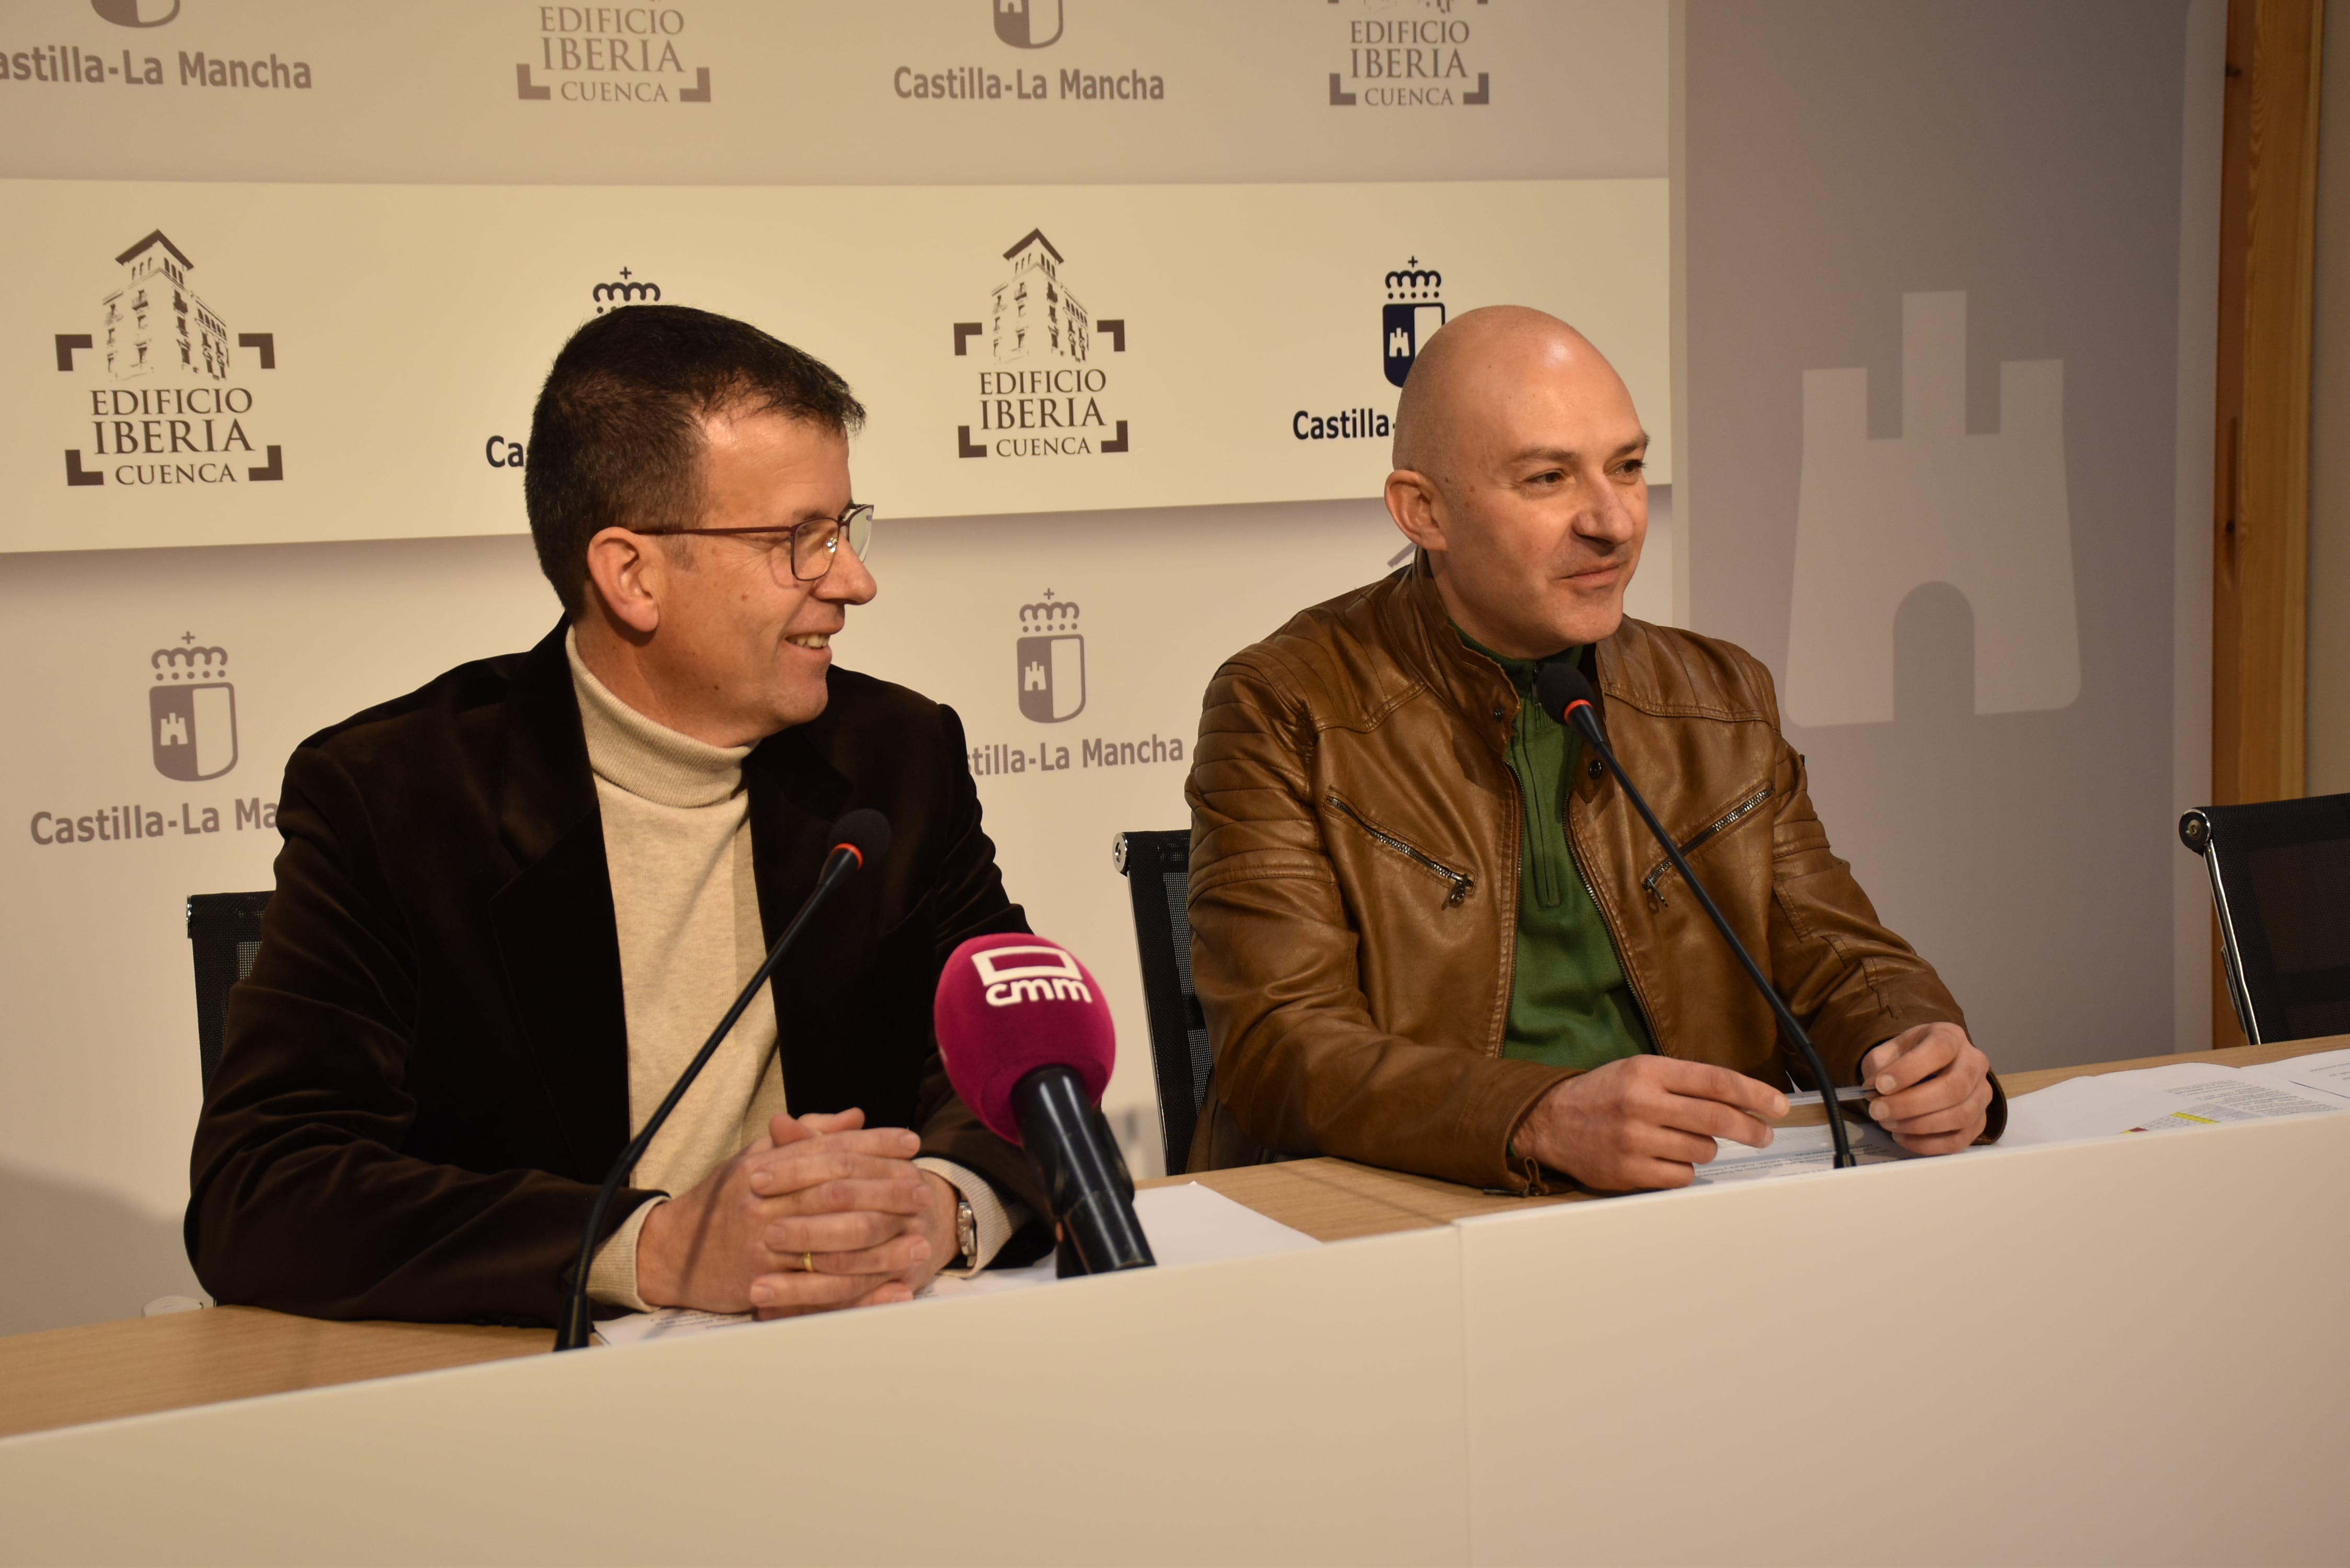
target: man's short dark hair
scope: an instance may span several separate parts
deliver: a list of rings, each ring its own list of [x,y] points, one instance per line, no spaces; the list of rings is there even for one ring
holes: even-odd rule
[[[535,406],[524,485],[529,524],[542,568],[574,621],[585,605],[588,544],[599,530],[615,525],[648,532],[694,525],[702,512],[702,420],[714,414],[778,412],[845,434],[859,427],[866,412],[840,376],[816,358],[742,321],[682,306],[648,305],[617,308],[581,326],[559,352]]]

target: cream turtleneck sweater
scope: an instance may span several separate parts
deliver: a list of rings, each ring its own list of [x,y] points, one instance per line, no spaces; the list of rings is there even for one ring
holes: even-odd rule
[[[666,728],[629,707],[596,680],[567,638],[567,649],[599,805],[619,939],[628,1043],[630,1130],[639,1130],[764,957],[767,940],[758,908],[742,763],[751,748],[714,746]],[[763,987],[639,1161],[631,1185],[671,1194],[687,1190],[765,1134],[770,1118],[789,1106],[780,1061],[772,988]],[[598,1251],[589,1279],[590,1295],[603,1303],[649,1311],[636,1288],[636,1245],[656,1198],[637,1208]],[[949,1180],[971,1203],[979,1224],[981,1265],[1003,1245],[1014,1227],[986,1180],[951,1162],[925,1158],[915,1162]]]

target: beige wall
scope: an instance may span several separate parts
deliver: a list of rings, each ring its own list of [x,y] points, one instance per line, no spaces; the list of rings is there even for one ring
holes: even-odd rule
[[[2350,793],[2350,5],[2328,5],[2320,119],[2314,337],[2313,365],[2309,587],[2307,791],[2312,794]]]

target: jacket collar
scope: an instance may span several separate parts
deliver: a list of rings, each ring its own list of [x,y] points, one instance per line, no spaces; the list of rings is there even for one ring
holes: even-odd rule
[[[564,640],[567,628],[560,624],[520,661],[510,681],[503,713],[499,815],[501,835],[520,869],[492,900],[493,923],[510,988],[537,1074],[563,1127],[580,1179],[598,1180],[629,1137],[627,1022],[617,926],[598,802]],[[827,833],[854,789],[832,762],[838,704],[829,702],[823,716],[763,740],[743,762],[758,902],[767,932],[779,933],[813,885],[829,846]],[[791,1077],[793,1040],[786,1039],[785,1072]]]
[[[627,1028],[617,930],[600,815],[564,644],[565,626],[558,624],[515,667],[502,710],[498,814],[501,836],[519,871],[491,900],[492,922],[512,998],[536,1074],[565,1132],[577,1179],[598,1179],[629,1137]]]
[[[1388,629],[1393,648],[1409,669],[1493,740],[1497,749],[1506,743],[1506,730],[1485,730],[1496,716],[1513,722],[1522,700],[1511,679],[1494,660],[1467,647],[1456,630],[1436,586],[1424,552],[1415,552],[1413,560],[1390,579]],[[1577,661],[1598,692],[1613,675],[1622,627],[1613,635],[1584,649]]]
[[[510,680],[502,716],[499,818],[501,835],[511,853],[525,867],[546,857],[586,819],[600,820],[583,729],[565,647],[567,626],[560,622],[520,660]]]

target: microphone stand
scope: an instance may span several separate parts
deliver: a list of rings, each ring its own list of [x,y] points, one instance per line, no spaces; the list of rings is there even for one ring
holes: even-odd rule
[[[864,866],[866,856],[851,844],[839,843],[832,850],[809,897],[767,953],[765,959],[643,1127],[629,1140],[606,1176],[587,1220],[575,1273],[557,1327],[554,1349],[558,1352],[587,1347],[592,1325],[588,1296],[589,1273],[602,1237],[604,1220],[618,1192],[665,1123],[808,921],[834,888]]]
[[[1738,959],[1752,983],[1772,1006],[1783,1034],[1796,1050],[1820,1091],[1835,1149],[1834,1168],[1857,1166],[1827,1072],[1810,1038],[1732,929],[1638,788],[1633,784],[1606,739],[1591,700],[1579,694],[1569,698],[1561,715],[1592,745],[1618,783],[1719,933]],[[1568,670],[1588,690],[1582,675],[1569,667],[1553,666]]]

